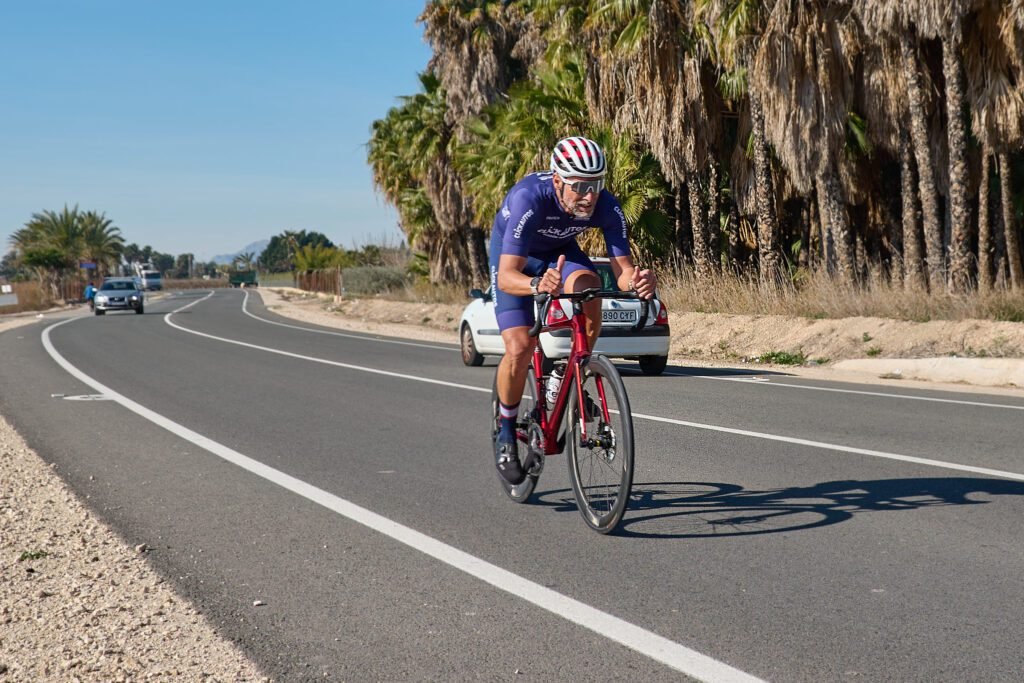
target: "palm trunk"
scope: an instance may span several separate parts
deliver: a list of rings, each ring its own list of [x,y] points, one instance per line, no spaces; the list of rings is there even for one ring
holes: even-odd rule
[[[900,137],[901,182],[902,206],[903,248],[902,256],[904,279],[904,287],[909,290],[924,290],[926,285],[922,264],[920,213],[917,207],[914,178],[913,158],[908,132],[901,128]]]
[[[691,178],[687,184],[693,240],[693,255],[696,272],[699,278],[707,278],[710,274],[710,268],[708,262],[707,233],[707,223],[704,211],[704,204],[701,194],[699,185],[696,178]]]
[[[477,227],[469,227],[469,253],[472,270],[472,276],[477,284],[482,284],[488,281],[489,275],[488,259],[486,250],[484,229]]]
[[[720,228],[720,219],[721,201],[719,169],[717,161],[712,159],[709,165],[709,173],[707,219],[707,243],[709,258],[709,266],[712,273],[719,273],[721,269]]]
[[[979,188],[978,211],[978,284],[980,292],[987,293],[992,289],[993,281],[992,262],[993,250],[989,207],[990,195],[989,180],[991,173],[991,151],[986,144],[982,152],[981,180]]]
[[[969,243],[970,237],[970,211],[967,194],[968,190],[967,137],[964,109],[965,75],[960,57],[962,44],[962,19],[957,13],[943,45],[943,68],[946,82],[947,124],[949,152],[951,236],[950,241],[950,289],[955,292],[963,292],[968,289],[970,282],[971,251]]]
[[[810,241],[809,264],[812,271],[816,271],[820,270],[824,262],[825,228],[820,212],[820,208],[818,199],[816,195],[809,194],[808,196],[810,227]]]
[[[684,192],[687,189],[685,185],[674,193],[674,203],[676,214],[676,248],[681,268],[684,267],[687,260],[686,255],[690,252],[692,245],[692,231],[690,225],[690,209],[685,205]]]
[[[753,139],[758,229],[758,242],[760,273],[762,281],[773,285],[780,281],[779,256],[776,246],[778,233],[778,222],[775,210],[774,199],[775,195],[765,130],[764,115],[759,94],[751,88],[750,99]]]
[[[843,200],[838,178],[834,170],[830,169],[819,178],[819,183],[824,194],[825,206],[836,249],[839,276],[845,282],[852,282],[856,280],[856,261],[853,242],[849,224],[849,220]]]
[[[1010,273],[1010,281],[1012,289],[1016,291],[1024,290],[1024,270],[1021,259],[1020,241],[1017,227],[1014,221],[1011,190],[1010,173],[1010,154],[1004,151],[999,153],[1001,199],[1007,259]]]
[[[800,214],[801,236],[801,244],[797,260],[797,266],[805,271],[809,271],[811,263],[810,253],[811,255],[811,206],[812,202],[808,197],[802,203]]]
[[[911,136],[918,170],[926,252],[928,280],[932,293],[944,290],[944,266],[942,228],[938,208],[938,198],[931,152],[928,137],[928,126],[924,108],[924,97],[918,72],[919,65],[910,35],[903,33],[900,38],[904,74],[908,88]]]
[[[728,226],[727,230],[729,247],[729,261],[732,271],[737,274],[742,271],[741,261],[740,234],[740,218],[737,204],[731,197],[728,201]]]
[[[815,182],[815,193],[818,209],[821,243],[821,259],[825,268],[825,272],[832,276],[836,271],[836,254],[834,236],[829,218],[828,205],[824,184],[819,177]]]

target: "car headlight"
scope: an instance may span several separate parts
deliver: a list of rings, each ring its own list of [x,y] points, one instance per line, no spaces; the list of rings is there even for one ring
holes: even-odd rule
[[[99,295],[95,297],[97,303],[106,303],[107,299],[107,297],[105,296]]]
[[[131,298],[131,300],[138,300],[138,295],[132,295]]]

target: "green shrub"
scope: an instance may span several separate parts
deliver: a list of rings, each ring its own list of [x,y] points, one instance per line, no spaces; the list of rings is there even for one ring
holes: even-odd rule
[[[881,354],[882,350],[880,347],[875,346],[867,349],[866,352],[867,356],[871,357],[875,357]]]
[[[44,558],[48,556],[48,552],[43,550],[37,550],[35,551],[23,551],[19,557],[18,562],[36,560]]]
[[[387,292],[391,290],[404,288],[407,283],[407,278],[403,269],[394,267],[354,267],[342,270],[343,286],[346,294],[369,295]]]
[[[765,353],[758,357],[758,361],[764,363],[769,363],[781,365],[802,365],[808,360],[802,351],[798,351],[793,353],[782,351],[771,351]]]

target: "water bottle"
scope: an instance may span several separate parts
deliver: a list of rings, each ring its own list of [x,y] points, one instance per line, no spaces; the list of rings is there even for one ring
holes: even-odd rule
[[[547,383],[545,395],[546,400],[549,406],[553,406],[557,398],[562,380],[565,374],[565,363],[561,364],[556,364],[553,368]]]

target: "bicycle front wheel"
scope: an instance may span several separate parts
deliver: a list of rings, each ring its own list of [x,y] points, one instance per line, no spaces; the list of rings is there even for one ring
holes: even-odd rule
[[[574,494],[583,518],[592,529],[605,534],[612,532],[622,520],[630,496],[634,467],[634,443],[631,411],[624,385],[616,367],[604,356],[592,354],[585,368],[583,382],[584,400],[580,402],[574,382],[570,397],[568,415],[570,430],[568,438],[568,468]],[[585,440],[582,427],[585,423]]]

